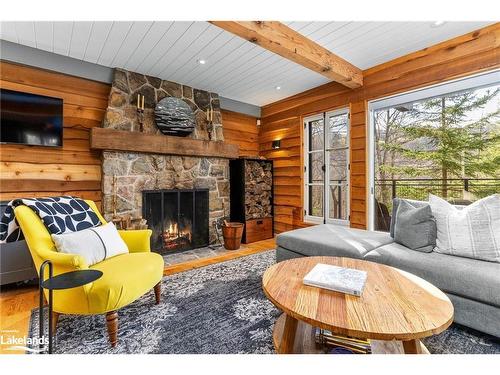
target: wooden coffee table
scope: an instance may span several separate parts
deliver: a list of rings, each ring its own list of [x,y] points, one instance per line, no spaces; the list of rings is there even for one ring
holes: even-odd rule
[[[450,326],[453,320],[453,306],[445,294],[427,281],[409,273],[395,268],[366,261],[347,258],[329,257],[303,257],[278,263],[267,269],[263,276],[263,290],[271,302],[284,312],[275,325],[273,336],[275,347],[278,353],[308,353],[317,352],[314,343],[314,327],[322,328],[339,335],[371,340],[373,353],[424,353],[428,352],[419,339],[440,333]],[[362,295],[358,297],[309,286],[303,284],[303,277],[318,263],[328,264],[367,271],[367,279]]]

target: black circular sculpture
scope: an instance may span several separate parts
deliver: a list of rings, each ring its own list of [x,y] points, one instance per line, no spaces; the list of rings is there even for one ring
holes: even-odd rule
[[[192,133],[195,128],[195,116],[189,105],[181,99],[173,97],[166,97],[158,102],[155,108],[155,121],[158,128],[163,134],[167,135],[180,136],[184,137]]]

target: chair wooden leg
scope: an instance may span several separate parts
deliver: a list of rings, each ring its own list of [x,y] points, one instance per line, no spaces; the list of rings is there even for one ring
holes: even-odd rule
[[[106,318],[107,330],[109,338],[110,343],[112,347],[115,347],[117,342],[118,322],[118,315],[117,311],[113,311],[106,313]]]
[[[157,306],[161,301],[161,280],[159,283],[154,286],[155,298]]]
[[[60,314],[54,311],[52,313],[52,331],[54,335],[56,333],[56,329],[57,327],[58,321]]]

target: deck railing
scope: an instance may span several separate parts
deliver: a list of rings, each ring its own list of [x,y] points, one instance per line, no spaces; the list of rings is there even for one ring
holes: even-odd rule
[[[391,220],[392,204],[392,199],[396,198],[402,198],[427,201],[430,193],[441,197],[455,204],[468,204],[473,201],[496,193],[500,193],[500,178],[454,178],[445,180],[439,179],[424,178],[420,179],[388,179],[375,181],[376,210],[375,229],[388,232]]]
[[[427,178],[415,179],[400,178],[400,179],[375,180],[376,197],[379,204],[383,204],[387,210],[386,216],[389,215],[392,209],[392,199],[396,198],[402,198],[418,200],[428,200],[429,193],[442,197],[452,202],[459,204],[464,204],[496,193],[500,193],[500,178],[454,178],[445,180]],[[329,217],[334,218],[342,218],[343,207],[344,203],[343,190],[344,186],[340,184],[347,182],[344,180],[331,180],[331,183],[335,183],[340,185],[331,185],[330,210]],[[385,221],[390,220],[390,218],[384,218]]]
[[[387,198],[389,190],[391,200],[396,197],[420,200],[427,200],[429,192],[450,200],[471,200],[471,197],[480,198],[496,193],[500,193],[500,178],[454,178],[445,180],[439,179],[423,178],[425,179],[394,179],[376,180],[375,185],[377,190],[377,195],[379,198]]]

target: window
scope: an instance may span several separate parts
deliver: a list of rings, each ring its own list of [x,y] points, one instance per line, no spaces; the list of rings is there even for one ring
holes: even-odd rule
[[[370,212],[372,229],[387,231],[390,224],[392,209],[392,199],[396,197],[420,200],[427,200],[429,193],[440,196],[455,204],[469,204],[478,199],[500,191],[500,72],[489,73],[467,78],[370,103],[371,128],[370,132],[371,156],[371,193]]]
[[[342,109],[308,117],[304,119],[304,179],[305,183],[304,192],[305,221],[315,223],[327,223],[348,224],[349,216],[349,114],[348,109]]]

